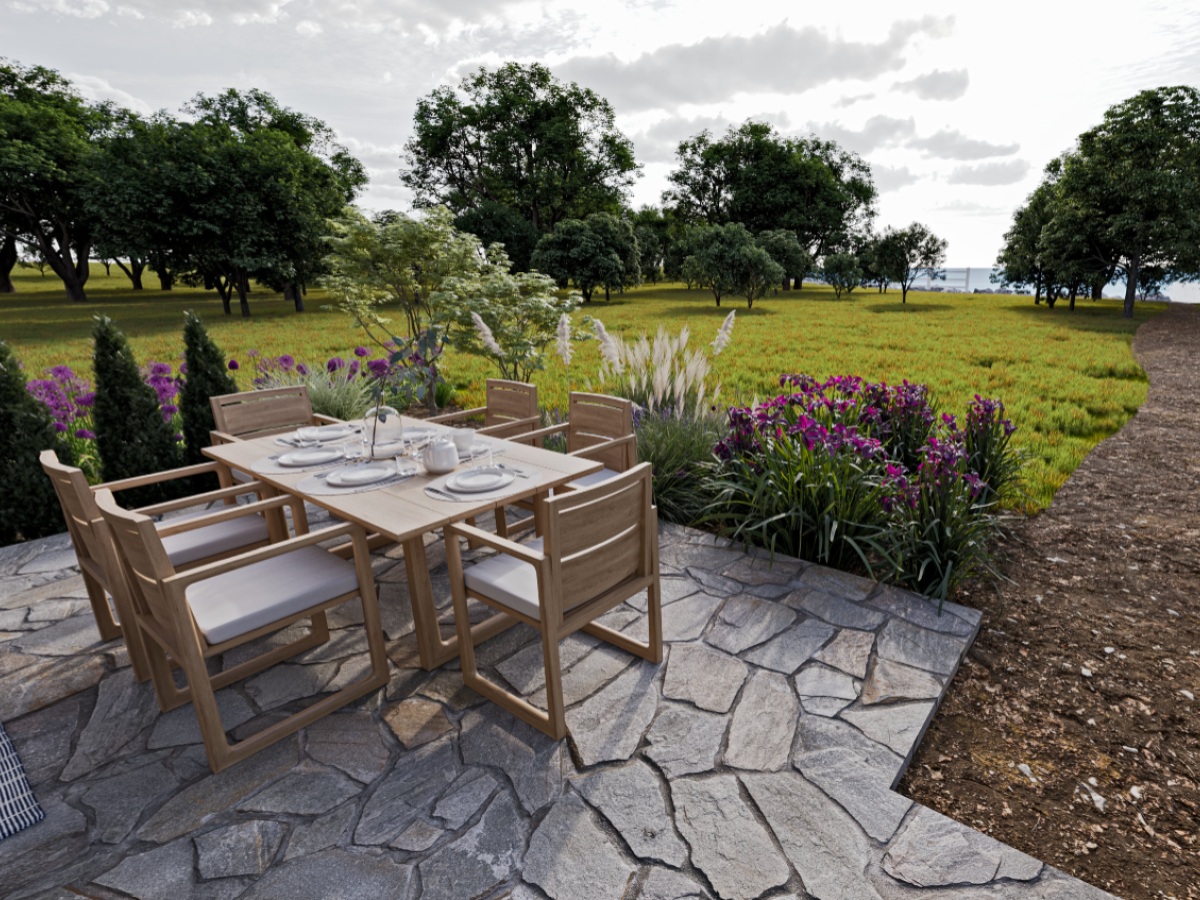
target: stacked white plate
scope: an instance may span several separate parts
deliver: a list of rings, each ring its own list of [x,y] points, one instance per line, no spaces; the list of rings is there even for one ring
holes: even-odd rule
[[[500,489],[512,483],[516,475],[511,471],[505,470],[495,466],[479,466],[454,475],[445,482],[446,489],[456,493],[482,493]]]
[[[324,464],[333,462],[343,458],[344,454],[342,448],[329,447],[304,449],[288,452],[280,455],[276,461],[282,466],[299,468]]]
[[[390,463],[369,463],[364,465],[360,465],[332,471],[326,479],[327,483],[339,487],[355,487],[369,485],[392,477],[397,474],[395,466]]]
[[[325,442],[343,440],[358,434],[359,428],[348,424],[332,424],[320,426],[303,427],[297,430],[295,438],[305,441],[316,441]]]

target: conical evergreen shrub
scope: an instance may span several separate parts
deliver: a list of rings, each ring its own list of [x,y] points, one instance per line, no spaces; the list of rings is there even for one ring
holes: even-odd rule
[[[74,463],[70,447],[59,438],[48,408],[36,400],[26,389],[26,378],[8,344],[0,340],[0,546],[64,531],[66,527],[59,502],[50,481],[42,469],[38,459],[40,451],[54,449],[63,463]]]
[[[210,433],[215,426],[210,404],[210,397],[236,393],[239,388],[228,372],[224,355],[208,334],[200,319],[190,310],[185,314],[184,339],[186,373],[179,404],[183,421],[184,451],[186,464],[194,464],[208,461],[201,451],[210,444]]]
[[[103,480],[107,482],[171,469],[181,465],[181,453],[172,428],[163,418],[155,390],[144,382],[126,338],[107,316],[98,316],[93,330],[95,383],[94,424]],[[137,507],[176,498],[187,492],[188,486],[176,481],[137,488],[121,493],[117,500],[125,507]]]

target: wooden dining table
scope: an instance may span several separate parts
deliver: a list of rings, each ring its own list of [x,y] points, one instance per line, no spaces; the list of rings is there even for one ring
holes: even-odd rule
[[[498,500],[444,501],[427,496],[424,489],[436,478],[419,466],[417,475],[403,482],[368,491],[335,495],[303,493],[296,485],[314,472],[254,472],[254,478],[264,484],[267,493],[292,494],[329,511],[340,519],[356,523],[403,547],[420,664],[429,671],[458,656],[458,637],[442,638],[425,549],[424,536],[449,524],[478,516],[519,500],[532,501],[536,522],[544,513],[544,502],[551,490],[604,468],[599,462],[489,436],[503,452],[496,460],[540,473],[541,480]],[[206,447],[203,453],[223,466],[222,484],[232,484],[232,469],[250,473],[254,464],[282,452],[273,435]],[[471,627],[472,640],[475,645],[517,624],[516,618],[499,612]],[[421,420],[401,416],[404,428],[426,426]],[[298,534],[307,532],[307,523],[298,522]],[[519,486],[523,479],[517,478],[513,485]]]

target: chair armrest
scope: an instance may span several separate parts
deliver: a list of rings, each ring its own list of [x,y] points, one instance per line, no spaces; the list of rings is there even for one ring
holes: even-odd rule
[[[252,481],[231,487],[208,492],[167,502],[147,506],[131,510],[141,515],[152,516],[181,509],[202,505],[219,500],[234,498],[243,494],[259,493],[263,487],[262,482]]]
[[[329,416],[313,413],[312,420],[314,424],[347,424],[344,420]]]
[[[90,486],[93,493],[102,489],[107,489],[113,493],[138,487],[216,471],[220,465],[214,461],[120,480]]]
[[[569,422],[564,422],[534,431],[512,436],[505,439],[517,443],[525,443],[557,433],[565,431],[569,426]]]
[[[290,495],[280,495],[269,499],[248,504],[223,506],[220,510],[205,515],[183,519],[177,524],[167,525],[158,529],[159,537],[165,537],[257,513],[291,504],[294,498]]]
[[[456,536],[462,537],[495,549],[500,552],[537,566],[546,560],[545,554],[466,524],[454,523],[446,526],[445,530]]]
[[[594,454],[606,451],[630,443],[636,439],[635,434],[630,434],[574,451],[566,454],[573,457],[588,458]]]
[[[311,546],[345,534],[353,535],[355,529],[362,531],[362,527],[354,523],[345,523],[340,525],[314,532],[251,551],[165,578],[162,584],[180,589],[181,593],[191,584],[239,569],[258,562],[264,561],[307,546]]]
[[[527,425],[536,425],[540,424],[540,416],[532,416],[526,418],[516,419],[498,423],[494,425],[485,427],[477,430],[477,434],[486,435],[497,435],[506,439],[512,439],[502,433],[507,430]],[[512,437],[526,437],[531,432],[519,432]]]
[[[214,446],[238,442],[241,438],[213,429],[210,433],[210,445]]]
[[[486,407],[481,407],[468,410],[461,411],[428,418],[425,421],[432,423],[439,424],[455,421],[475,415],[482,415],[486,413]]]

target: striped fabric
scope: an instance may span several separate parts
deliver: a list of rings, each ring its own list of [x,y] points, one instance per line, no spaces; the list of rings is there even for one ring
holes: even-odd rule
[[[45,814],[35,799],[21,762],[11,741],[0,723],[0,841],[42,820]]]

